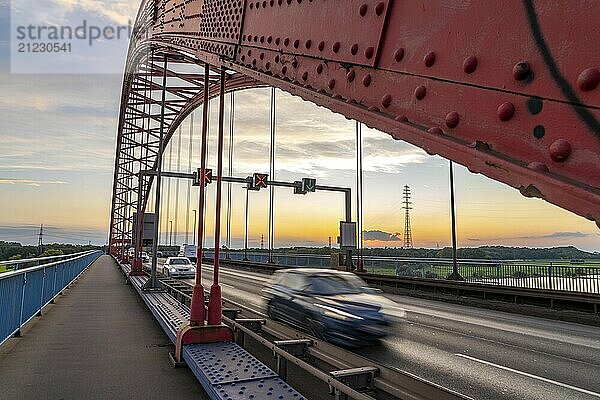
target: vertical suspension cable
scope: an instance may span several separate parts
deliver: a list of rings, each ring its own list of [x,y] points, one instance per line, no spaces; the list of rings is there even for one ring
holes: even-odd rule
[[[170,229],[170,225],[169,221],[170,215],[170,207],[171,185],[171,179],[166,177],[167,185],[166,207],[165,224],[167,229],[165,229],[165,243],[168,242],[171,246],[172,241]],[[173,146],[173,142],[171,142],[169,148],[169,153],[168,170],[172,172],[172,164]]]
[[[358,236],[357,249],[357,268],[359,271],[363,269],[363,164],[362,160],[363,156],[362,123],[356,121],[356,140],[357,176],[357,231]]]
[[[208,115],[207,122],[207,130],[206,149],[206,153],[205,153],[208,160],[208,156],[210,153],[209,149],[210,133],[210,127],[211,105],[210,100],[209,100],[206,106]],[[206,200],[203,205],[203,208],[202,215],[206,216],[206,202],[207,204]],[[206,229],[203,229],[203,243],[206,243]],[[205,216],[202,221],[199,223],[202,223],[204,227],[205,225],[205,220],[204,222]]]
[[[276,97],[275,88],[272,86],[271,91],[270,118],[270,168],[269,172],[270,180],[275,180],[275,144],[276,122]],[[269,204],[268,237],[269,257],[268,262],[273,263],[274,237],[274,201],[275,189],[271,184],[269,187]]]
[[[185,244],[189,244],[189,227],[191,195],[191,190],[192,182],[188,178],[187,183],[187,190],[186,213],[185,236]],[[192,173],[193,142],[193,135],[194,115],[193,111],[190,116],[189,142],[188,145],[188,173]]]
[[[180,179],[176,179],[175,204],[174,228],[173,231],[174,237],[173,244],[177,246],[177,242],[179,227],[178,220],[179,222],[179,205]],[[177,163],[177,172],[181,172],[181,158],[182,136],[182,127],[180,126],[178,130],[178,140]]]
[[[230,98],[229,132],[228,166],[228,172],[229,176],[233,176],[233,163],[234,141],[234,129],[235,107],[235,93],[231,91]],[[232,182],[227,182],[227,208],[226,247],[227,245],[226,258],[230,259],[231,239],[232,198]]]

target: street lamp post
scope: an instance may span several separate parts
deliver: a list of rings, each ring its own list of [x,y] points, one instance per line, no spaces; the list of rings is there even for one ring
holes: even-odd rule
[[[245,213],[245,226],[244,257],[244,261],[248,261],[248,229],[249,207],[249,186],[246,186],[246,192]]]
[[[451,280],[464,281],[464,278],[460,274],[458,270],[457,255],[456,221],[455,208],[455,199],[454,176],[454,172],[453,163],[450,159],[450,173],[449,171],[450,179],[450,191],[451,213],[452,247],[452,263],[453,269],[451,275],[447,278]]]
[[[169,246],[172,246],[173,230],[173,222],[171,219],[169,222]]]
[[[193,230],[194,234],[192,235],[194,240],[193,245],[196,246],[196,236],[195,231],[196,233],[197,214],[197,210],[196,209],[192,210],[194,215],[193,223],[194,222],[193,226]]]

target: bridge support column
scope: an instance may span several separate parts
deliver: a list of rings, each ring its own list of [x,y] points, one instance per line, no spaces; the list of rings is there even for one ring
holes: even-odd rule
[[[216,192],[214,250],[214,258],[213,281],[210,292],[210,296],[208,310],[208,325],[220,325],[222,322],[222,301],[221,288],[219,284],[220,238],[222,192],[223,172],[224,122],[225,86],[226,73],[224,68],[221,68],[220,85],[219,112],[218,142],[217,183]]]

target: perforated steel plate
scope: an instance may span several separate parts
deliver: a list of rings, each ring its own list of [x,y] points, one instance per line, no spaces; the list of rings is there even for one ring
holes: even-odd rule
[[[219,343],[192,345],[186,346],[185,350],[193,361],[194,366],[200,369],[206,377],[208,381],[212,385],[240,382],[251,380],[269,378],[278,376],[273,371],[242,348],[230,342]]]
[[[286,383],[278,378],[268,378],[238,383],[234,383],[219,385],[215,386],[216,395],[220,398],[227,399],[272,399],[285,400],[289,399],[298,400],[304,400],[305,398]]]

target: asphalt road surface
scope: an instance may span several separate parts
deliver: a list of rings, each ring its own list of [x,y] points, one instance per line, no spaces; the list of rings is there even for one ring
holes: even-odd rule
[[[600,399],[600,328],[546,319],[395,295],[386,295],[387,301],[393,305],[389,310],[398,317],[393,326],[392,333],[377,346],[358,349],[356,352],[380,364],[406,371],[475,399],[544,399]],[[260,290],[270,280],[267,275],[222,267],[220,280],[224,297],[234,300],[258,311],[265,312],[265,305],[260,296]],[[207,288],[212,281],[212,267],[204,267],[203,280]]]

